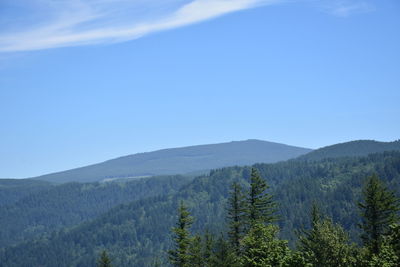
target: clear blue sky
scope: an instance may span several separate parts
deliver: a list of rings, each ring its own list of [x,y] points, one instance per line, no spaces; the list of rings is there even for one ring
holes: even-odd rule
[[[400,3],[396,0],[367,1],[361,0],[266,1],[258,0],[132,0],[74,0],[53,2],[46,0],[32,0],[32,5],[25,5],[23,0],[4,0],[0,5],[0,178],[29,177],[86,165],[124,155],[165,148],[254,138],[312,148],[358,139],[392,141],[400,138]]]

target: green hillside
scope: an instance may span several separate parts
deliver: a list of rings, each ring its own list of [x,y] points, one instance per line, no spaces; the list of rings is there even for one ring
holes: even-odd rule
[[[234,142],[167,149],[152,152],[136,154],[118,158],[101,163],[71,170],[36,177],[35,179],[59,183],[75,181],[82,182],[87,182],[100,181],[107,179],[129,177],[136,177],[193,173],[200,171],[205,171],[217,168],[239,165],[239,166],[250,165],[256,163],[271,163],[291,159],[307,153],[311,151],[310,149],[296,147],[275,143],[257,140],[247,140]]]
[[[84,184],[82,183],[69,183],[56,186],[51,186],[44,190],[34,192],[35,186],[30,190],[31,194],[25,196],[11,204],[0,207],[0,247],[17,243],[20,241],[35,237],[41,234],[65,227],[75,225],[97,216],[122,203],[128,203],[136,200],[153,196],[160,196],[176,192],[181,186],[189,182],[193,178],[178,176],[161,176],[151,178],[117,182]],[[32,186],[39,181],[31,180]],[[18,179],[15,183],[19,183]],[[46,184],[48,182],[40,182]]]
[[[313,151],[304,155],[300,156],[299,159],[310,160],[320,160],[326,158],[348,157],[359,156],[365,156],[369,154],[376,153],[380,153],[386,151],[400,151],[400,140],[395,141],[391,142],[382,142],[371,140],[358,140],[354,141],[342,143],[324,147]]]
[[[38,239],[7,248],[0,252],[0,261],[7,266],[94,266],[100,251],[105,248],[109,251],[115,266],[150,266],[155,257],[165,258],[165,252],[170,246],[170,229],[176,221],[176,210],[179,202],[183,199],[196,219],[192,228],[194,232],[203,232],[206,228],[217,234],[225,228],[226,204],[229,186],[235,180],[247,186],[250,172],[250,167],[232,167],[212,171],[209,175],[197,177],[191,182],[183,186],[177,193],[143,199],[116,207],[95,219],[71,228],[56,232]],[[355,204],[360,198],[361,187],[367,176],[376,173],[393,189],[400,193],[400,152],[387,152],[359,158],[347,158],[327,159],[320,161],[302,161],[294,160],[273,164],[260,164],[254,165],[271,186],[271,190],[279,204],[281,236],[292,241],[296,238],[293,231],[309,224],[308,215],[312,203],[317,202],[325,213],[344,226],[353,238],[357,242],[359,215]]]
[[[44,181],[40,181],[29,179],[0,179],[0,207],[5,205],[9,205],[14,203],[23,198],[31,194],[39,192],[53,187],[51,183]]]

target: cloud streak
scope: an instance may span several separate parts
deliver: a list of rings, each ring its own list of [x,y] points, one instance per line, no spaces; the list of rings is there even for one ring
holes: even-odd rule
[[[337,16],[345,17],[355,13],[362,13],[370,11],[374,8],[369,0],[56,0],[0,0],[0,53],[38,50],[62,47],[114,43],[137,39],[152,33],[173,29],[215,18],[230,13],[261,6],[276,4],[284,2],[307,2],[321,7],[327,12]]]
[[[324,9],[333,15],[341,17],[347,17],[354,14],[365,13],[372,11],[375,9],[371,2],[367,0],[337,0],[335,1],[329,0],[324,2]]]
[[[283,0],[195,0],[191,1],[175,0],[163,0],[162,2],[154,0],[69,0],[62,1],[40,0],[34,0],[30,7],[31,11],[40,12],[48,16],[42,21],[37,22],[32,27],[28,27],[27,22],[21,24],[22,31],[0,33],[0,52],[8,52],[38,50],[60,47],[73,46],[118,42],[136,39],[152,33],[176,28],[196,23],[230,13],[263,5],[274,4]]]

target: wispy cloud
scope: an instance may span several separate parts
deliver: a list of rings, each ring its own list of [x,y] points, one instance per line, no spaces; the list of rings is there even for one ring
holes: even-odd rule
[[[375,9],[373,5],[370,1],[366,0],[337,0],[335,1],[329,0],[324,2],[323,6],[326,11],[336,16],[345,17],[355,14],[362,13],[364,13],[372,11]]]
[[[27,51],[61,47],[121,42],[136,39],[155,32],[176,28],[196,23],[230,13],[246,9],[285,2],[307,2],[316,4],[329,13],[338,16],[345,17],[355,13],[361,13],[373,10],[370,0],[28,0],[0,0],[0,52],[6,52]]]
[[[61,47],[125,41],[139,38],[150,33],[176,28],[214,18],[229,13],[259,6],[282,2],[282,0],[151,0],[64,0],[60,1],[46,0],[32,0],[28,6],[23,5],[24,0],[6,0],[3,4],[9,14],[8,25],[16,24],[5,29],[0,29],[0,52],[25,51]],[[21,7],[25,8],[26,17],[18,17]]]

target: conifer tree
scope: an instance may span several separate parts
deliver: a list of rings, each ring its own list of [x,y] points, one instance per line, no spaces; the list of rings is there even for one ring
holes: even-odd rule
[[[380,251],[380,247],[382,243],[384,236],[388,234],[390,229],[390,225],[397,222],[398,218],[399,202],[394,193],[386,188],[383,183],[376,175],[373,175],[368,178],[367,182],[362,192],[362,202],[359,202],[358,205],[361,211],[362,221],[360,225],[359,225],[363,232],[361,236],[364,244],[372,255],[378,255]]]
[[[397,266],[400,266],[400,224],[396,223],[398,224],[392,224],[390,227],[390,234],[388,238],[388,242],[393,249],[394,253],[398,256],[398,259]]]
[[[319,220],[312,224],[313,225],[311,229],[303,235],[299,237],[299,243],[298,248],[305,258],[307,263],[311,264],[316,267],[343,267],[352,266],[355,264],[356,260],[354,256],[354,246],[350,245],[348,236],[341,226],[333,223],[331,219],[324,219]]]
[[[217,239],[211,263],[210,267],[217,267],[215,266],[222,267],[236,267],[240,266],[239,259],[233,250],[228,241],[225,240],[221,234],[221,237]]]
[[[103,250],[98,261],[98,267],[112,267],[110,258],[108,256],[106,250]]]
[[[356,263],[355,250],[355,246],[349,244],[349,239],[348,235],[340,225],[333,223],[331,219],[322,215],[317,205],[313,202],[310,215],[310,229],[307,230],[303,229],[298,233],[298,253],[302,254],[298,256],[298,260],[304,259],[307,264],[317,267],[343,267],[352,266]]]
[[[250,227],[257,223],[269,223],[273,222],[277,220],[277,216],[274,214],[277,210],[277,205],[273,200],[273,196],[266,192],[269,187],[264,179],[262,179],[258,172],[254,167],[251,171],[250,183],[250,187],[249,192],[247,198],[247,215],[249,222]]]
[[[299,244],[298,245],[299,249],[303,252],[311,252],[315,250],[319,245],[317,240],[318,240],[320,234],[319,231],[318,227],[322,216],[317,205],[314,202],[312,205],[310,217],[311,218],[310,222],[310,226],[311,226],[309,230],[301,229],[298,233],[297,231],[299,241],[298,239]]]
[[[244,234],[244,225],[245,205],[246,205],[244,196],[240,184],[235,181],[232,185],[229,199],[228,200],[229,207],[228,208],[228,218],[229,230],[228,234],[231,247],[232,247],[237,255],[239,255],[240,247],[240,241]]]
[[[276,237],[278,233],[278,227],[270,224],[266,225],[262,223],[255,223],[249,231],[242,241],[243,248],[243,252],[241,256],[241,262],[243,267],[253,267],[280,266],[284,266],[290,255],[290,251],[288,247],[287,241],[277,239]]]
[[[200,236],[198,235],[197,235],[193,237],[190,243],[188,251],[189,256],[188,259],[188,266],[193,267],[203,267],[204,265],[204,258],[202,252],[202,241]]]
[[[212,261],[213,250],[214,240],[212,235],[211,234],[208,230],[206,230],[204,236],[203,252],[204,266],[209,267],[213,266]]]
[[[189,263],[190,257],[189,252],[189,248],[191,241],[191,237],[189,231],[189,229],[193,221],[193,220],[188,211],[186,206],[181,202],[178,211],[178,221],[175,227],[171,228],[174,235],[173,239],[175,248],[169,251],[169,259],[172,265],[179,267],[190,267]]]
[[[392,246],[388,245],[384,240],[380,246],[380,249],[379,254],[376,254],[372,255],[371,259],[369,261],[368,260],[366,265],[369,267],[398,267],[399,265],[399,259],[400,255],[396,254]]]

